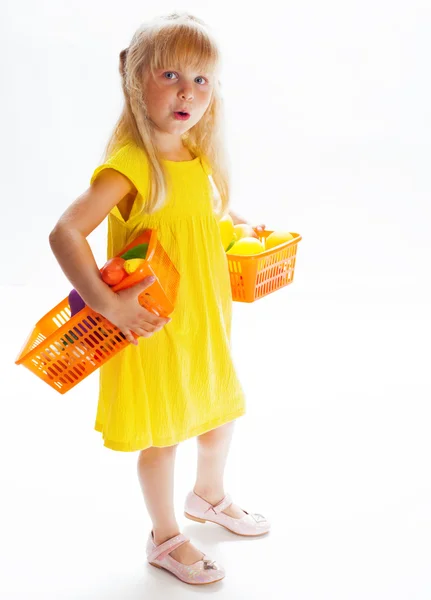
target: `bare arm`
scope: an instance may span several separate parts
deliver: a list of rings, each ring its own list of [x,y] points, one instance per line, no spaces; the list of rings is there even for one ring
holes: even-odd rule
[[[64,273],[88,306],[97,312],[102,312],[110,303],[115,295],[102,280],[93,254],[86,238],[103,220],[114,206],[124,197],[134,189],[130,181],[120,173],[112,169],[105,169],[97,178],[89,188],[70,205],[60,218],[49,236],[50,246]]]
[[[254,228],[261,231],[265,229],[266,226],[263,224],[258,225],[254,227],[255,226],[252,226],[250,222],[231,210],[230,209],[229,213],[234,223],[234,225],[241,224],[246,224],[250,225]]]
[[[241,217],[236,213],[231,210],[230,209],[229,213],[234,223],[234,225],[245,223],[247,223],[249,222],[245,219]]]

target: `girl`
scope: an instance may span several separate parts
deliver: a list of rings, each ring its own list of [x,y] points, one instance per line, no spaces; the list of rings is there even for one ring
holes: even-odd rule
[[[143,25],[134,35],[129,47],[120,53],[120,68],[125,105],[106,148],[103,163],[95,169],[88,189],[65,211],[50,234],[50,245],[61,267],[86,304],[103,315],[123,332],[131,343],[100,368],[100,387],[95,429],[102,433],[105,447],[119,451],[140,451],[138,461],[139,480],[153,527],[148,536],[146,551],[149,564],[168,570],[186,583],[203,584],[221,580],[226,572],[202,553],[182,534],[174,513],[173,470],[178,442],[197,436],[198,462],[196,483],[185,500],[185,516],[198,522],[213,521],[239,535],[254,536],[269,532],[270,524],[262,515],[241,510],[224,491],[223,475],[235,419],[246,413],[244,395],[233,365],[230,346],[232,297],[226,255],[222,244],[218,221],[229,210],[229,178],[222,133],[222,101],[218,76],[220,57],[215,41],[203,22],[184,13],[161,17]],[[180,273],[180,284],[175,309],[171,319],[160,318],[139,305],[138,296],[151,282],[147,280],[116,294],[101,280],[99,270],[86,238],[108,216],[108,259],[115,255],[146,228],[156,228],[161,243]],[[235,224],[247,222],[231,212]]]

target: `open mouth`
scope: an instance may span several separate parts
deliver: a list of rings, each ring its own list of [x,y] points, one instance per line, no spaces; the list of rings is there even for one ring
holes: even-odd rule
[[[176,111],[178,112],[174,112],[174,115],[176,119],[183,120],[187,120],[190,116],[190,114],[186,112]]]

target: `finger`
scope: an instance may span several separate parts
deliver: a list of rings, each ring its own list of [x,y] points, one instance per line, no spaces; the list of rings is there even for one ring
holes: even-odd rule
[[[153,314],[152,312],[148,311],[147,311],[144,307],[138,316],[137,315],[137,320],[142,324],[144,323],[152,325],[156,325],[159,324],[160,318]]]
[[[131,330],[129,330],[125,329],[127,330],[122,330],[122,333],[125,335],[126,339],[128,342],[133,344],[134,345],[138,345],[138,340],[135,339],[133,335]]]
[[[142,322],[139,326],[138,324],[137,326],[134,330],[135,332],[140,331],[142,331],[146,333],[153,333],[156,328],[155,326],[151,324],[146,322]]]
[[[164,327],[166,323],[163,321],[159,320],[159,322],[154,324],[152,323],[145,322],[145,321],[140,324],[140,328],[148,332],[153,332],[158,331]]]
[[[138,327],[134,329],[134,331],[138,336],[147,338],[148,337],[149,337],[154,333],[146,330],[141,327]]]
[[[142,292],[153,284],[157,279],[153,276],[146,276],[143,280],[124,290],[121,290],[121,293],[126,295],[139,296]]]
[[[140,292],[144,290],[154,283],[156,281],[156,277],[153,275],[145,277],[141,282],[140,282],[136,284],[133,286],[136,291]]]
[[[169,317],[167,318],[154,315],[152,312],[147,310],[148,309],[143,308],[140,315],[141,319],[141,322],[146,322],[151,324],[155,326],[159,326],[167,324],[171,320]]]

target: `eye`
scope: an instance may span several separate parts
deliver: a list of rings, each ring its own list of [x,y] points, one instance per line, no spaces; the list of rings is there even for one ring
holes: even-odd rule
[[[172,71],[168,71],[163,74],[164,77],[168,79],[173,80],[173,78],[169,77],[167,76],[171,74],[177,76],[177,74],[176,73]],[[203,85],[204,83],[208,83],[208,80],[202,76],[199,76],[195,78],[197,79],[201,79],[203,82],[203,83],[199,85]]]

